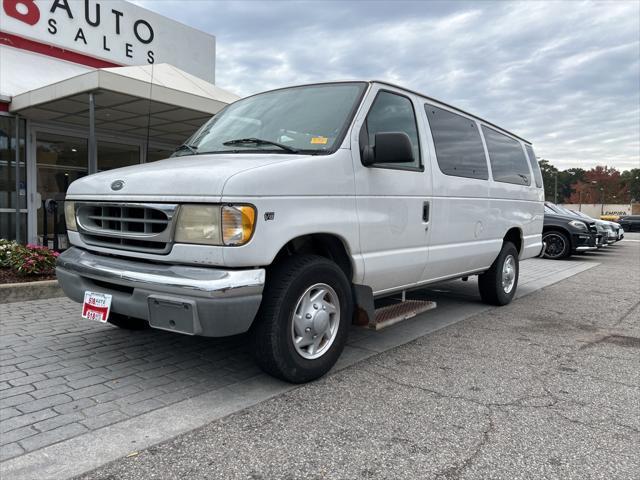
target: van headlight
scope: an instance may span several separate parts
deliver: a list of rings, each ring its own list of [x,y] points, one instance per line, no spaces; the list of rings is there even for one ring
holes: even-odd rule
[[[67,230],[73,231],[77,231],[77,227],[75,211],[75,202],[71,201],[64,201],[64,212]]]
[[[174,238],[176,243],[185,243],[211,245],[226,245],[235,246],[242,245],[248,242],[252,236],[255,225],[255,207],[246,205],[187,205],[180,205]]]
[[[588,231],[588,229],[585,223],[582,222],[577,220],[573,220],[568,223],[577,230],[586,231],[584,232]]]

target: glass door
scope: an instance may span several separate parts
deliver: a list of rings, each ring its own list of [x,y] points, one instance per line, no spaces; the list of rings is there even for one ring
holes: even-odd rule
[[[40,197],[40,204],[36,205],[37,211],[37,230],[38,242],[51,248],[63,249],[68,247],[63,204],[67,188],[74,180],[87,175],[88,161],[88,142],[86,138],[70,136],[47,132],[36,132],[36,141],[37,191]]]
[[[20,127],[18,144],[20,149],[19,168],[19,183],[16,190],[16,118],[9,116],[0,116],[0,238],[13,240],[18,237],[22,243],[26,242],[27,236],[27,207],[26,203],[27,181],[27,174],[25,160],[26,156],[25,149],[25,121],[20,119]]]

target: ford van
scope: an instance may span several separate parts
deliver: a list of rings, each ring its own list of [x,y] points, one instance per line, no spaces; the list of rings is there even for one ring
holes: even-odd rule
[[[64,208],[71,247],[59,257],[56,274],[66,295],[82,304],[82,316],[129,328],[147,326],[184,334],[217,337],[246,333],[257,362],[268,373],[291,382],[304,382],[320,377],[334,365],[342,351],[354,316],[374,316],[374,300],[440,281],[477,275],[480,298],[490,305],[506,305],[513,299],[518,284],[519,262],[541,253],[544,209],[542,179],[531,143],[481,118],[421,94],[381,81],[313,84],[280,89],[254,95],[231,104],[205,124],[170,159],[98,173],[71,183]]]

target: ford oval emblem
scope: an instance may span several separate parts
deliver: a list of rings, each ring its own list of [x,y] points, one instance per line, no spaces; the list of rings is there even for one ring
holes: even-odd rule
[[[124,181],[122,180],[116,180],[111,183],[111,189],[115,191],[121,190],[124,186]]]

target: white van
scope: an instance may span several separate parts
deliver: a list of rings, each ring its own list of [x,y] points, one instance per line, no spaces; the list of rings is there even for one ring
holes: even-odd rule
[[[479,275],[480,295],[485,302],[496,305],[509,304],[518,286],[519,261],[540,254],[544,210],[541,174],[530,143],[482,119],[425,96],[391,84],[376,81],[313,84],[270,91],[239,100],[211,119],[167,160],[103,172],[76,181],[69,187],[65,209],[71,247],[58,258],[57,276],[67,296],[83,304],[83,315],[130,329],[144,325],[190,335],[225,336],[249,332],[256,358],[263,370],[288,381],[303,382],[322,376],[333,366],[343,349],[354,311],[372,316],[374,299],[447,279]]]

